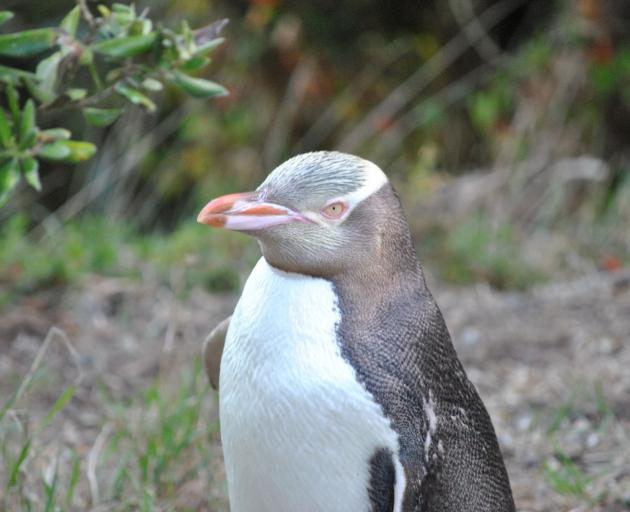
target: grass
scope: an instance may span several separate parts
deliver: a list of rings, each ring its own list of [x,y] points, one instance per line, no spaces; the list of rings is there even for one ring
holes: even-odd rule
[[[578,382],[573,385],[572,392],[563,403],[559,405],[550,415],[545,415],[546,430],[548,435],[553,436],[563,428],[578,418],[588,418],[596,430],[603,430],[606,426],[614,414],[610,406],[607,402],[601,385],[598,382],[593,385],[588,385],[583,382]]]
[[[100,431],[91,447],[66,442],[63,429],[67,415],[71,415],[77,391],[83,386],[80,375],[73,383],[57,389],[58,397],[44,415],[36,418],[29,412],[38,408],[31,403],[37,395],[49,392],[49,385],[43,380],[38,384],[37,376],[46,370],[46,360],[54,340],[68,341],[62,332],[53,328],[42,345],[30,369],[11,398],[3,404],[0,413],[0,510],[31,511],[85,510],[100,506],[107,510],[188,510],[199,509],[195,504],[186,505],[189,494],[186,489],[200,481],[199,488],[206,489],[212,478],[208,470],[216,456],[213,450],[218,436],[218,422],[208,399],[211,395],[200,359],[196,358],[193,366],[160,375],[125,399],[113,397],[106,387],[101,387],[96,399]],[[211,497],[198,492],[196,497],[211,506]],[[54,450],[48,443],[54,439]]]
[[[43,342],[28,372],[16,390],[2,406],[0,410],[0,449],[2,453],[2,461],[0,465],[0,488],[3,492],[0,496],[0,504],[3,510],[32,510],[42,505],[42,509],[48,511],[57,510],[56,505],[58,501],[59,470],[58,461],[51,465],[37,478],[35,484],[40,491],[35,499],[25,491],[27,470],[28,463],[35,457],[35,440],[53,421],[74,396],[75,386],[71,385],[63,389],[44,417],[33,424],[28,417],[28,408],[21,417],[18,407],[23,397],[29,393],[37,381],[36,377],[53,340],[58,337],[67,342],[65,335],[53,327]],[[65,505],[67,509],[73,497],[77,470],[73,464],[72,477],[65,494]]]
[[[170,233],[142,233],[132,228],[128,223],[97,216],[88,216],[68,223],[51,234],[37,239],[29,231],[25,216],[15,215],[0,227],[0,309],[10,306],[15,297],[50,287],[72,285],[86,274],[98,274],[164,282],[183,292],[198,286],[213,292],[234,291],[240,288],[242,276],[247,274],[259,256],[259,250],[249,236],[211,229],[192,222],[183,222]],[[616,202],[610,213],[574,231],[573,245],[560,254],[550,254],[544,267],[525,256],[528,242],[516,226],[506,222],[498,224],[481,212],[447,228],[436,226],[418,235],[418,251],[422,261],[446,283],[465,285],[482,282],[501,290],[525,290],[548,279],[550,274],[565,270],[564,260],[577,254],[595,268],[610,260],[622,266],[630,264],[630,247],[627,236],[619,230],[622,207]],[[630,189],[627,185],[620,197],[630,197]]]
[[[199,285],[211,291],[230,291],[239,288],[241,274],[255,261],[256,251],[253,243],[245,237],[217,230],[212,232],[206,227],[191,223],[183,224],[170,235],[139,233],[124,223],[110,220],[104,217],[88,217],[69,223],[52,234],[36,240],[29,232],[26,218],[17,214],[0,227],[0,283],[0,307],[10,305],[13,296],[28,294],[36,290],[73,284],[86,274],[94,273],[105,275],[158,280],[168,282],[177,279],[180,290]]]
[[[138,364],[146,374],[126,380],[115,356],[98,378],[82,376],[82,362],[56,370],[52,362],[59,341],[74,361],[80,359],[61,331],[50,333],[29,370],[17,369],[25,351],[19,348],[20,336],[13,340],[10,371],[0,379],[0,389],[14,392],[13,397],[0,397],[0,510],[157,510],[227,510],[218,444],[216,407],[197,358],[189,353],[170,361],[185,345],[197,355],[196,339],[208,316],[216,312],[199,304],[200,323],[191,326],[187,315],[174,322],[174,351],[155,358],[159,364]],[[86,271],[127,277],[147,284],[150,301],[164,285],[148,286],[163,280],[176,291],[200,285],[212,289],[213,272],[220,275],[222,266],[256,248],[232,233],[209,232],[203,226],[183,225],[170,236],[138,234],[112,222],[97,218],[70,225],[56,236],[54,245],[48,237],[36,242],[29,237],[24,222],[17,217],[0,247],[3,269],[7,263],[14,265],[14,272],[4,271],[2,279],[12,287],[10,294],[25,296],[53,281],[58,268],[65,268],[58,279],[63,286],[79,282]],[[610,463],[592,464],[577,457],[561,443],[572,438],[578,419],[588,418],[588,434],[595,431],[602,439],[614,432],[616,420],[600,386],[575,384],[575,393],[546,409],[537,428],[546,445],[540,452],[540,470],[533,480],[544,479],[545,497],[573,504],[584,504],[594,510],[609,498],[601,493]],[[145,296],[133,288],[118,312],[105,320],[112,330],[102,333],[100,305],[87,313],[80,309],[82,326],[71,338],[92,347],[82,346],[84,357],[125,353],[125,334],[142,345],[128,357],[147,358],[147,352],[160,352],[166,323],[150,321],[182,304],[186,314],[192,313],[192,302],[180,301],[173,292],[170,307],[155,299],[156,306],[133,307]],[[471,275],[491,275],[495,283],[517,283],[532,270],[518,255],[518,236],[508,228],[492,232],[483,218],[474,218],[458,229],[442,234],[439,247],[447,255],[439,268],[447,269],[455,261],[466,280]],[[85,288],[80,296],[89,302],[93,295]],[[103,343],[112,343],[103,350],[94,350]],[[100,239],[88,248],[90,237]],[[614,490],[609,499],[621,500]],[[245,260],[244,271],[252,264]],[[177,330],[186,322],[188,329]]]
[[[583,444],[592,435],[602,438],[611,435],[616,421],[613,409],[606,400],[602,387],[598,382],[593,385],[582,382],[576,382],[564,403],[558,404],[555,409],[541,415],[539,419],[540,426],[544,428],[552,452],[542,466],[545,482],[554,492],[578,503],[588,504],[589,509],[602,510],[610,497],[604,492],[594,492],[595,487],[601,489],[602,485],[594,485],[599,481],[605,480],[614,468],[609,464],[589,465],[583,458],[589,449],[588,444],[583,445],[582,451],[575,451],[575,440],[581,438]],[[567,453],[569,439],[573,439],[572,454]]]
[[[197,360],[191,373],[183,372],[179,379],[179,384],[166,391],[159,379],[126,404],[107,399],[106,405],[111,433],[103,454],[102,465],[116,465],[110,480],[102,491],[104,500],[124,501],[144,510],[153,510],[157,508],[157,499],[161,505],[175,498],[179,489],[188,481],[196,478],[210,462],[213,456],[208,448],[219,431],[217,422],[205,423],[200,415],[205,410],[202,403],[204,395],[209,394],[204,375],[201,375],[201,363]],[[138,411],[138,421],[129,422],[129,410]]]
[[[593,479],[586,475],[570,457],[563,453],[557,453],[553,463],[547,462],[545,465],[545,476],[550,486],[559,494],[571,495],[591,501],[592,499],[588,492],[588,486]]]
[[[436,269],[439,276],[445,282],[461,285],[466,285],[478,282],[485,282],[498,289],[505,290],[512,289],[523,290],[546,279],[545,274],[526,261],[522,255],[521,242],[514,228],[507,223],[494,228],[489,219],[480,214],[465,220],[447,231],[440,229],[434,230],[423,239],[419,251],[424,260],[432,267]]]

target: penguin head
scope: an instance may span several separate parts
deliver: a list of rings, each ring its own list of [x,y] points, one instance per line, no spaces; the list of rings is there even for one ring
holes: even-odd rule
[[[222,196],[208,203],[198,215],[198,223],[244,232],[256,238],[268,263],[282,270],[326,277],[373,262],[380,256],[383,234],[388,227],[388,220],[402,218],[406,227],[399,201],[382,170],[373,163],[353,155],[336,152],[319,151],[295,156],[274,169],[255,191]]]

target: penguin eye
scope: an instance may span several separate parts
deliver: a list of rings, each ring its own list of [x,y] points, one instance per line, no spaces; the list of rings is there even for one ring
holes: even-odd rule
[[[325,206],[322,210],[322,214],[326,217],[330,219],[338,219],[347,211],[347,206],[344,202],[340,201],[335,201]]]

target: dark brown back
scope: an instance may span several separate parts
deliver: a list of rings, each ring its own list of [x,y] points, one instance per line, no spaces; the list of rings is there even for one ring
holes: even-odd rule
[[[346,222],[352,230],[379,230],[380,246],[376,260],[331,278],[338,295],[341,317],[338,334],[342,355],[356,370],[359,379],[382,407],[400,437],[400,456],[407,482],[403,511],[513,511],[514,505],[508,479],[494,430],[486,410],[457,357],[441,313],[426,286],[399,200],[391,186],[387,185],[356,208]],[[379,486],[378,474],[391,478],[391,462],[377,453],[372,462],[372,486]],[[373,511],[391,510],[391,499],[384,504],[373,499]],[[380,216],[378,225],[374,224],[375,212]]]

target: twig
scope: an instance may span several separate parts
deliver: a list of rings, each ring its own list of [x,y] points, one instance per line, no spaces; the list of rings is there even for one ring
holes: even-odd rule
[[[90,26],[93,31],[96,27],[96,22],[94,17],[90,11],[87,5],[86,0],[76,0],[81,10],[83,16],[86,21]]]
[[[38,111],[46,115],[65,111],[78,110],[97,104],[107,99],[114,94],[116,84],[124,80],[124,78],[111,85],[104,88],[104,85],[100,79],[95,69],[94,70],[95,75],[92,77],[98,90],[95,94],[86,97],[78,101],[70,101],[60,106],[53,107],[54,103],[43,104],[38,107]],[[89,66],[90,72],[92,74],[93,65]]]
[[[67,101],[60,106],[55,106],[59,101],[61,96],[49,103],[43,103],[38,108],[39,111],[45,114],[57,113],[70,110],[77,110],[97,104],[107,99],[114,94],[116,86],[117,85],[126,81],[132,77],[132,73],[138,69],[129,63],[124,67],[121,78],[106,87],[99,75],[94,62],[91,62],[88,67],[90,75],[98,92],[84,98],[78,101]]]

